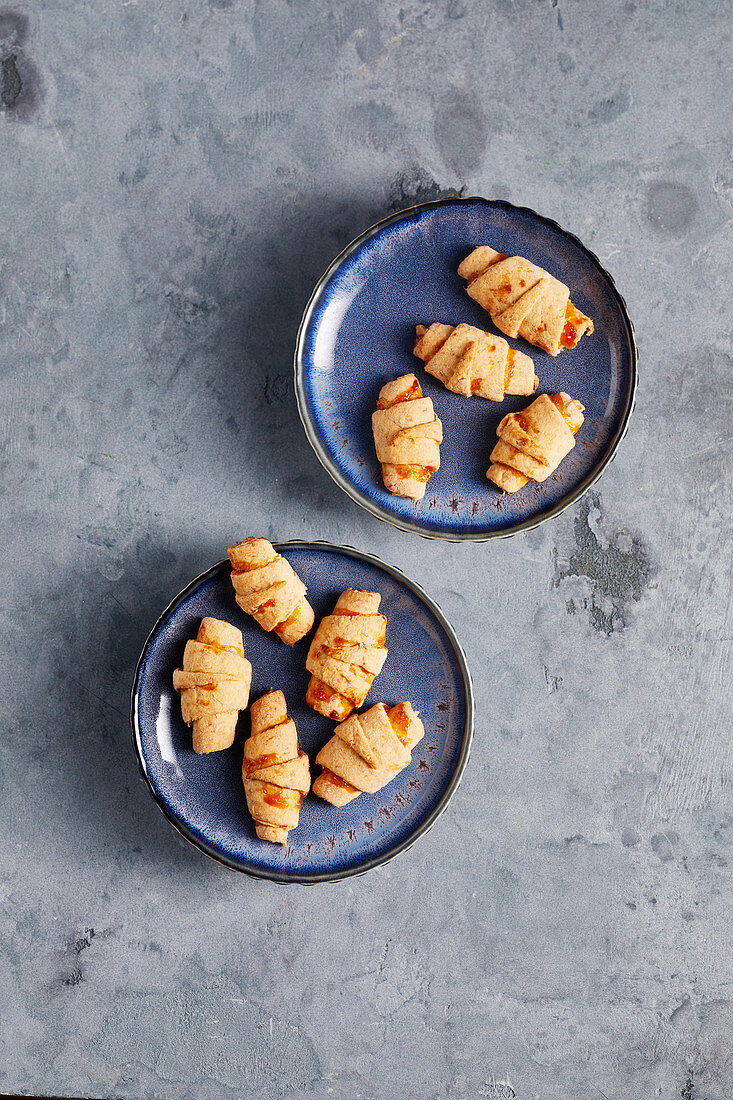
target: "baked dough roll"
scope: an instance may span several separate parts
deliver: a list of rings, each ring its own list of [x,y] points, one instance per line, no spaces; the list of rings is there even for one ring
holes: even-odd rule
[[[196,640],[189,640],[185,647],[182,668],[173,672],[174,688],[181,693],[181,709],[184,722],[192,727],[193,750],[201,754],[226,749],[233,743],[239,712],[247,707],[252,671],[250,662],[245,658],[241,631],[227,622],[206,616],[201,622]]]
[[[377,458],[382,464],[382,473],[385,487],[393,494],[418,500],[423,498],[428,480],[439,467],[440,459],[439,445],[442,440],[442,423],[435,415],[431,398],[424,396],[415,374],[407,374],[387,383],[380,391],[376,411],[371,415]]]
[[[422,738],[425,732],[423,724],[409,702],[402,702],[389,709],[382,703],[377,704],[361,715],[355,714],[336,727],[333,736],[316,756],[316,763],[322,765],[322,772],[313,785],[313,793],[336,806],[343,806],[363,792],[374,793],[391,781],[411,760],[411,750]]]
[[[236,593],[236,603],[248,614],[252,615],[265,631],[273,631],[288,645],[292,646],[307,634],[314,622],[314,613],[306,598],[306,587],[287,560],[278,554],[268,539],[251,537],[227,549],[232,569],[231,579]]]
[[[381,597],[378,593],[348,589],[338,598],[333,613],[324,617],[318,627],[311,644],[306,663],[307,670],[312,674],[306,696],[306,703],[319,713],[336,721],[343,721],[354,708],[361,706],[386,658],[386,618],[378,612]]]
[[[495,401],[503,401],[505,394],[530,395],[536,390],[538,383],[533,362],[530,357],[509,347],[506,341],[465,323],[455,327],[434,322],[429,327],[417,325],[414,354],[424,361],[426,371],[443,382],[449,390],[467,396],[477,395]]]
[[[530,480],[542,482],[550,476],[575,445],[575,435],[584,421],[584,406],[563,392],[552,395],[542,394],[522,412],[509,414],[503,418],[497,429],[499,440],[490,454],[491,464],[486,477],[509,494],[518,490]]]
[[[495,325],[510,337],[520,336],[554,356],[564,348],[575,348],[584,334],[594,332],[593,321],[583,314],[570,302],[568,287],[543,269],[520,257],[509,257],[487,246],[480,246],[468,255],[458,267],[458,274],[468,280],[467,293],[489,312]]]
[[[250,711],[252,722],[252,734],[244,743],[244,758],[242,762],[242,781],[247,804],[254,821],[254,830],[261,840],[272,840],[273,844],[287,844],[288,829],[296,828],[300,814],[300,803],[310,789],[310,770],[306,753],[298,747],[298,735],[292,718],[288,718],[285,697],[281,691],[270,691],[253,702]]]
[[[311,787],[308,755],[299,748],[295,723],[288,717],[285,697],[281,691],[275,690],[267,693],[251,705],[251,736],[245,741],[242,771],[242,777],[248,809],[255,822],[256,835],[261,839],[286,845],[289,831],[298,826],[300,803]]]

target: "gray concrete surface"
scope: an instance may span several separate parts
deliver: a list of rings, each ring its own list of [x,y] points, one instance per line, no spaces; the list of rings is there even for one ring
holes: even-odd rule
[[[731,212],[730,7],[724,3],[534,0],[358,2],[16,0],[0,12],[0,445],[2,449],[0,989],[0,1091],[89,1097],[540,1098],[544,1100],[729,1100],[733,1093],[730,680]],[[475,751],[451,810],[414,850],[383,870],[342,885],[287,890],[233,875],[186,846],[162,818],[137,776],[126,719],[131,676],[147,630],[172,594],[246,530],[282,537],[324,537],[374,550],[421,580],[456,624],[474,671],[479,706]],[[344,498],[318,466],[298,425],[289,373],[297,320],[313,283],[331,257],[371,221],[414,200],[452,192],[478,193],[532,206],[583,237],[616,276],[637,326],[642,386],[628,439],[595,493],[542,529],[496,545],[455,547],[416,540],[382,525]]]

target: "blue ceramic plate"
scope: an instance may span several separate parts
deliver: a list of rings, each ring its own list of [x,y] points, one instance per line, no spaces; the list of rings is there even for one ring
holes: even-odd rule
[[[301,420],[318,458],[340,487],[374,515],[410,532],[452,540],[486,540],[528,529],[561,512],[593,484],[611,460],[625,432],[633,406],[637,381],[636,351],[631,320],[610,276],[576,237],[528,209],[477,197],[423,204],[391,216],[364,233],[337,258],[319,282],[303,315],[295,355],[296,389]],[[541,485],[534,483],[507,497],[485,478],[500,418],[527,405],[530,397],[507,397],[501,404],[452,394],[428,374],[412,353],[416,323],[467,323],[495,332],[489,314],[470,298],[455,270],[462,259],[478,244],[488,244],[505,253],[524,255],[568,284],[573,302],[595,321],[595,333],[582,339],[577,349],[553,357],[519,339],[509,343],[532,356],[539,381],[538,393],[564,390],[584,403],[586,419],[574,449],[551,478]],[[384,489],[371,435],[371,418],[381,386],[389,379],[414,371],[444,424],[440,470],[430,479],[424,501],[417,503],[391,495]]]
[[[465,658],[451,625],[422,589],[394,568],[358,550],[321,543],[294,542],[276,545],[306,584],[317,621],[332,610],[338,595],[347,587],[380,591],[387,622],[388,659],[365,704],[410,700],[420,713],[427,732],[413,753],[412,763],[378,794],[361,796],[339,810],[310,794],[302,803],[299,828],[291,832],[288,849],[258,840],[246,806],[241,779],[243,743],[249,733],[249,715],[241,715],[233,748],[198,757],[191,748],[191,733],[181,719],[179,698],[172,687],[172,671],[180,666],[186,640],[194,636],[204,615],[225,619],[243,630],[246,655],[253,664],[252,699],[272,688],[282,689],[298,730],[300,745],[310,754],[313,777],[320,772],[313,764],[317,752],[332,734],[335,724],[310,710],[304,703],[309,676],[305,664],[310,636],[291,649],[263,630],[235,604],[228,561],[220,562],[190,584],[162,615],[147,641],[138,665],[132,695],[133,740],[143,775],[161,810],[183,835],[205,853],[234,869],[280,882],[311,883],[345,878],[386,862],[427,831],[447,805],[457,787],[468,757],[473,725],[473,693]]]

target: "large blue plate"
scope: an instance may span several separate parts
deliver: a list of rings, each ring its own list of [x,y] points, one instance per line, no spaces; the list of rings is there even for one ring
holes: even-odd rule
[[[632,411],[637,383],[636,350],[631,320],[610,276],[576,237],[528,209],[477,197],[423,204],[391,216],[365,232],[338,256],[315,288],[300,327],[295,356],[296,390],[301,420],[318,458],[340,487],[365,509],[407,531],[452,540],[486,540],[528,529],[564,510],[594,483],[611,460],[625,432]],[[595,333],[582,339],[577,349],[554,357],[517,339],[509,343],[532,356],[540,382],[538,393],[565,390],[586,406],[586,419],[574,450],[545,484],[531,483],[508,497],[484,478],[500,419],[508,412],[525,407],[530,398],[508,397],[501,404],[452,394],[428,374],[412,353],[416,323],[469,323],[494,332],[490,316],[469,297],[455,269],[472,248],[486,243],[508,254],[521,254],[568,283],[574,303],[595,320]],[[415,504],[385,491],[374,452],[371,421],[379,390],[388,379],[414,370],[445,426],[440,471],[430,480],[424,500]]]
[[[172,671],[180,666],[185,642],[196,634],[201,618],[208,615],[224,619],[243,629],[246,653],[253,665],[252,699],[273,687],[283,690],[301,742],[312,761],[336,725],[310,710],[304,703],[309,675],[304,667],[310,636],[291,649],[263,630],[235,604],[228,561],[220,562],[190,584],[162,615],[144,646],[133,685],[131,717],[134,743],[142,773],[155,800],[175,827],[206,854],[235,869],[280,882],[311,883],[345,878],[386,862],[427,831],[447,805],[457,786],[468,758],[473,725],[473,693],[465,658],[451,625],[422,589],[398,570],[359,550],[322,543],[293,542],[276,545],[306,584],[317,621],[332,609],[338,594],[347,587],[380,591],[387,622],[388,659],[365,704],[410,700],[421,715],[427,733],[414,751],[412,764],[378,794],[361,796],[340,811],[310,794],[302,804],[299,828],[290,833],[288,848],[258,840],[247,810],[241,779],[243,742],[250,732],[248,715],[241,716],[235,743],[230,750],[199,756],[192,751],[190,730],[182,723],[179,698],[172,686]]]

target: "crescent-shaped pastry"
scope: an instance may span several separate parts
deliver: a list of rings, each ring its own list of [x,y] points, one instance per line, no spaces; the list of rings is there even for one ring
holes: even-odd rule
[[[252,615],[265,631],[273,631],[288,645],[292,646],[307,634],[314,622],[314,613],[306,598],[306,587],[287,560],[278,554],[268,539],[251,537],[227,549],[232,569],[231,579],[235,590],[237,604],[248,614]]]
[[[509,257],[487,246],[480,246],[468,255],[459,266],[457,274],[468,280],[467,293],[489,312],[495,325],[510,337],[520,336],[554,356],[564,348],[575,348],[584,334],[594,332],[593,321],[583,314],[570,302],[568,287],[543,269],[518,256]]]
[[[324,617],[318,627],[311,644],[306,663],[307,670],[312,674],[306,696],[306,703],[319,713],[336,721],[342,721],[357,707],[361,706],[386,658],[386,618],[378,612],[381,597],[378,593],[348,589],[338,599],[333,613]]]
[[[414,354],[424,361],[426,371],[443,382],[450,391],[467,396],[477,395],[495,401],[503,401],[505,394],[530,395],[536,390],[538,383],[533,362],[530,357],[509,347],[506,341],[465,323],[454,326],[434,322],[429,327],[417,325]]]
[[[387,383],[380,391],[376,411],[371,415],[377,458],[382,464],[382,474],[386,490],[396,495],[419,500],[425,495],[427,481],[438,468],[440,463],[439,445],[442,440],[442,423],[435,415],[431,398],[424,396],[415,374],[407,374]]]
[[[391,781],[411,760],[411,750],[422,738],[425,732],[423,724],[409,702],[402,702],[389,709],[382,703],[377,704],[364,713],[352,715],[335,729],[333,736],[316,756],[316,763],[322,765],[322,772],[313,785],[313,793],[336,806],[343,806],[363,792],[374,793]]]
[[[256,834],[261,839],[286,845],[289,831],[298,826],[300,803],[311,787],[308,755],[299,748],[295,723],[288,717],[285,697],[281,691],[275,690],[267,693],[251,705],[251,736],[245,741],[242,776],[248,808],[255,823]]]
[[[200,754],[226,749],[233,743],[239,712],[248,705],[252,668],[250,662],[245,658],[241,631],[227,622],[206,616],[201,622],[196,640],[189,640],[185,647],[182,668],[173,672],[173,687],[181,693],[182,716],[185,723],[192,726],[193,750]]]
[[[584,406],[563,392],[552,395],[542,394],[522,412],[509,414],[503,418],[497,429],[498,441],[490,455],[491,464],[486,477],[507,493],[516,492],[530,480],[542,482],[550,476],[575,445],[575,435],[583,423]]]

